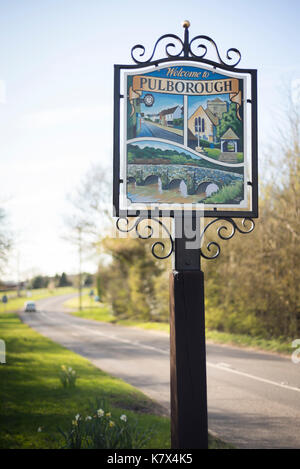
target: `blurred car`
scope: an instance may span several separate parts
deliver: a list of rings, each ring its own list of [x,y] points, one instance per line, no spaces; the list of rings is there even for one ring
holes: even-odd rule
[[[25,305],[25,312],[35,312],[37,311],[36,306],[37,305],[33,302],[27,302]]]

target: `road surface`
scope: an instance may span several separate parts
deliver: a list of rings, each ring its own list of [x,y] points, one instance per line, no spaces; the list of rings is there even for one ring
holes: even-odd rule
[[[209,417],[209,429],[218,436],[240,448],[300,448],[300,365],[293,364],[290,359],[271,354],[257,352],[226,346],[207,344],[208,405]],[[123,379],[139,389],[169,410],[169,339],[166,333],[142,330],[86,320],[63,313],[62,303],[71,296],[47,298],[38,302],[39,313],[21,313],[21,318],[37,331],[88,359],[99,368]]]
[[[142,122],[141,129],[138,135],[138,137],[154,137],[174,141],[174,142],[183,144],[183,134],[182,136],[170,131],[164,129],[148,121],[146,123],[143,119]]]

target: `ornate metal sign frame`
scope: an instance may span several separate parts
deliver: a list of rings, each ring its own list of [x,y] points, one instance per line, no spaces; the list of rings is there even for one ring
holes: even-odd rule
[[[251,79],[250,91],[251,99],[247,99],[247,105],[251,107],[251,173],[246,183],[251,187],[251,205],[250,210],[237,209],[233,210],[222,210],[222,206],[217,206],[212,209],[204,206],[201,216],[225,220],[235,224],[231,218],[258,218],[258,173],[257,168],[258,164],[257,149],[257,70],[236,68],[242,58],[240,52],[234,48],[229,49],[226,54],[226,60],[222,59],[216,44],[209,36],[199,35],[189,41],[189,25],[187,21],[184,25],[184,40],[173,34],[165,34],[156,41],[151,57],[145,59],[145,46],[138,44],[131,49],[131,56],[135,65],[115,65],[114,86],[114,157],[113,196],[114,216],[122,218],[133,217],[151,218],[168,217],[178,217],[183,213],[182,209],[166,210],[158,205],[153,209],[142,210],[138,209],[132,210],[125,209],[120,206],[120,192],[126,181],[121,176],[121,152],[120,133],[121,107],[124,102],[124,96],[121,92],[121,75],[126,70],[139,70],[150,66],[157,67],[162,64],[174,63],[189,64],[195,63],[212,66],[215,70],[231,72],[247,75]],[[153,60],[158,47],[165,40],[169,41],[165,46],[166,58]],[[218,62],[206,58],[208,51],[207,43],[214,51]],[[184,211],[186,216],[198,216],[197,211],[193,209]]]

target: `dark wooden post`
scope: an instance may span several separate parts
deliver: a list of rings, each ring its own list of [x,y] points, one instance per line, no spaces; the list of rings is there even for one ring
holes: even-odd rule
[[[184,221],[184,234],[179,233],[181,220],[175,219],[175,252],[174,269],[170,276],[170,357],[171,379],[171,446],[175,449],[208,449],[207,398],[206,371],[205,323],[204,310],[204,276],[200,268],[200,245],[189,249],[186,243],[190,240],[186,232],[192,228],[191,222]],[[200,231],[196,230],[195,239]]]

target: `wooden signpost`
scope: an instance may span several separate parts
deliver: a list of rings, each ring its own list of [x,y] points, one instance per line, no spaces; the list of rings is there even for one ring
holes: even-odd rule
[[[208,448],[204,293],[204,278],[199,259],[215,259],[221,253],[218,239],[229,240],[236,233],[250,233],[254,228],[253,218],[258,218],[257,156],[257,85],[256,70],[236,68],[242,57],[236,48],[227,50],[226,61],[222,60],[215,42],[204,34],[189,39],[189,21],[184,21],[184,40],[177,35],[167,34],[158,39],[150,56],[145,59],[145,47],[138,44],[130,52],[135,65],[115,65],[114,104],[114,179],[113,194],[114,216],[118,217],[117,226],[120,231],[129,232],[134,230],[139,237],[149,239],[154,233],[153,224],[157,224],[168,237],[169,249],[162,240],[155,242],[151,251],[156,258],[165,259],[173,254],[173,271],[170,275],[170,343],[171,393],[171,430],[172,448]],[[165,48],[167,58],[153,59],[163,41],[167,41]],[[206,242],[207,233],[214,225],[218,228],[213,240]],[[172,234],[163,221],[167,216],[174,219]],[[218,63],[207,58],[209,46],[214,50]]]

